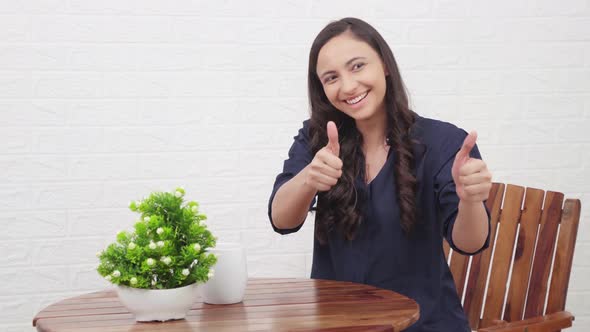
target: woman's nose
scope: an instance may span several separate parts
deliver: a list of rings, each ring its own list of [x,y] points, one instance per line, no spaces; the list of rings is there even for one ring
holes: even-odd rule
[[[341,80],[341,91],[346,94],[354,94],[358,86],[358,84],[357,80],[350,76],[343,76]]]

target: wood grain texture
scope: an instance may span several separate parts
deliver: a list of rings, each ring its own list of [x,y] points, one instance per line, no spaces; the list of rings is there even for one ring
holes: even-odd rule
[[[581,206],[580,200],[576,199],[567,199],[564,205],[559,232],[559,235],[553,268],[546,313],[549,314],[564,310],[567,294],[571,269],[580,216]]]
[[[481,253],[473,257],[472,260],[467,287],[465,292],[464,309],[468,318],[470,325],[472,329],[477,329],[480,322],[480,316],[484,299],[487,281],[492,255],[492,249],[495,243],[497,226],[500,218],[501,208],[505,190],[505,184],[499,183],[494,183],[491,189],[489,197],[485,204],[490,212],[490,241],[489,248]]]
[[[513,267],[503,320],[510,322],[521,320],[523,317],[526,295],[528,286],[538,228],[541,220],[541,214],[544,195],[544,191],[536,189],[527,188],[520,222],[519,231],[514,258]]]
[[[507,185],[503,208],[500,218],[500,228],[498,232],[497,243],[494,254],[490,279],[487,293],[482,321],[479,326],[489,326],[493,320],[502,320],[502,311],[504,303],[506,287],[509,271],[511,264],[517,229],[521,214],[521,209],[524,193],[524,188],[519,186]]]
[[[189,312],[186,319],[162,323],[137,323],[127,309],[120,303],[114,290],[106,290],[63,300],[49,306],[37,314],[33,321],[38,331],[65,332],[81,331],[92,332],[142,331],[311,331],[325,332],[334,331],[389,331],[396,332],[406,328],[419,319],[419,308],[416,302],[395,292],[355,283],[308,279],[249,279],[244,302],[231,305],[208,305],[198,299]]]
[[[544,206],[541,218],[541,222],[531,274],[524,317],[525,319],[543,315],[548,286],[548,282],[556,239],[558,227],[561,217],[564,194],[555,192],[548,191],[545,197]]]

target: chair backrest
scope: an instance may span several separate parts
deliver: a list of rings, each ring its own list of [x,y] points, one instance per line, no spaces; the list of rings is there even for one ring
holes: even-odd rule
[[[445,240],[444,248],[455,282],[459,296],[463,301],[463,306],[473,330],[491,325],[494,321],[501,320],[512,322],[564,310],[572,262],[580,215],[581,204],[578,199],[566,199],[564,204],[564,195],[561,193],[498,183],[493,183],[487,205],[491,213],[490,247],[481,253],[471,257],[453,253]]]

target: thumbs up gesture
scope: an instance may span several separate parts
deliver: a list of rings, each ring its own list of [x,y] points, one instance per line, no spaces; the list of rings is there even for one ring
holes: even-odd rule
[[[456,186],[456,190],[457,194],[462,201],[467,202],[475,203],[483,201],[488,198],[492,183],[492,175],[488,169],[484,161],[470,157],[470,153],[476,143],[477,137],[477,132],[471,132],[465,139],[461,148],[456,154],[452,168],[452,176]]]
[[[338,131],[334,122],[330,121],[327,125],[328,144],[323,148],[318,151],[311,162],[306,168],[305,184],[313,188],[318,191],[328,191],[334,186],[342,175],[342,169],[343,163],[339,156],[340,147],[338,139]]]

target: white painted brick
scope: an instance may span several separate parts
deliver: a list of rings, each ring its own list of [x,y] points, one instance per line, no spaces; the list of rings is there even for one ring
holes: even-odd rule
[[[74,100],[60,101],[64,108],[69,109],[67,121],[71,125],[78,126],[82,126],[90,124],[94,126],[111,126],[136,125],[138,121],[137,118],[137,102],[132,100],[106,100],[100,99],[96,100],[80,99]]]
[[[576,313],[575,316],[575,321],[573,322],[573,326],[569,329],[573,332],[584,332],[590,330],[590,316],[582,316]]]
[[[227,204],[220,203],[218,204],[208,204],[205,206],[200,206],[199,211],[207,216],[207,224],[209,228],[216,231],[227,231],[247,229],[247,220],[250,216],[248,212],[249,205],[233,203]],[[205,196],[207,192],[194,192],[195,197],[200,196]]]
[[[447,72],[435,71],[405,71],[407,72],[402,72],[403,78],[411,95],[421,96],[424,95],[429,95],[452,94],[457,92],[459,81],[458,75],[451,75]]]
[[[0,150],[4,153],[23,153],[32,151],[33,142],[31,129],[26,127],[24,128],[5,127],[0,134]]]
[[[524,136],[528,144],[545,143],[552,143],[556,140],[557,130],[551,121],[528,119],[527,120],[505,121],[500,121],[499,123],[502,130],[502,135],[499,135],[499,142],[502,144],[514,144],[515,139],[518,139]]]
[[[33,93],[35,97],[60,98],[58,97],[66,98],[79,97],[88,98],[101,96],[102,92],[103,79],[100,74],[92,72],[34,72],[32,75],[32,85]]]
[[[21,15],[2,15],[0,22],[0,40],[5,43],[6,42],[25,42],[30,41],[31,37],[31,20],[29,17]]]
[[[375,3],[369,1],[364,5],[359,6],[359,4],[353,0],[346,0],[342,1],[339,1],[337,5],[329,1],[311,1],[311,6],[310,13],[312,17],[316,17],[324,20],[323,25],[327,24],[331,21],[340,19],[346,17],[358,17],[360,18],[374,15],[375,13],[374,7]],[[316,30],[316,34],[320,31]]]
[[[272,189],[272,185],[274,184],[275,176],[274,174],[261,178],[252,178],[242,179],[239,184],[239,201],[244,202],[264,202],[264,203],[268,202],[268,198]]]
[[[240,151],[240,160],[239,165],[246,165],[253,170],[249,172],[249,175],[254,176],[268,176],[268,174],[274,174],[280,164],[280,158],[277,158],[285,151]]]
[[[0,299],[0,321],[4,324],[9,323],[13,323],[24,322],[24,321],[32,318],[35,313],[33,311],[33,306],[30,300],[27,298],[19,296],[2,296]],[[1,331],[6,331],[5,329],[1,328],[1,324],[0,327]]]
[[[569,290],[573,292],[584,291],[590,291],[590,287],[586,281],[590,278],[590,267],[583,267],[577,266],[572,268],[572,272],[570,278]]]
[[[432,12],[434,17],[448,18],[469,17],[470,15],[470,3],[460,0],[438,0],[434,1],[433,8]]]
[[[576,243],[575,249],[574,260],[573,262],[574,266],[579,266],[586,267],[590,266],[590,243],[584,243],[580,241],[582,239],[578,239]],[[579,225],[579,231],[581,227]]]
[[[7,295],[30,294],[34,294],[42,292],[55,292],[67,290],[67,268],[56,266],[54,267],[43,267],[27,268],[23,269],[19,268],[12,268],[0,270],[0,277],[3,281],[0,285],[0,294]]]
[[[17,210],[28,209],[33,206],[33,200],[31,186],[29,185],[2,185],[0,188],[0,210],[4,211]]]
[[[240,137],[238,146],[243,149],[252,149],[253,147],[270,149],[283,148],[287,148],[286,152],[293,142],[293,137],[297,135],[298,131],[302,126],[302,121],[296,121],[288,126],[294,129],[287,131],[282,126],[270,125],[244,125],[240,126],[239,131]],[[269,151],[270,153],[274,153],[276,151]]]
[[[442,95],[438,96],[434,95],[423,95],[417,96],[410,92],[411,98],[412,109],[422,116],[448,122],[453,122],[458,116],[459,108],[461,105],[459,98],[455,95]]]
[[[590,6],[588,2],[584,0],[570,0],[567,2],[567,6],[563,6],[556,3],[550,0],[536,0],[529,3],[533,7],[531,11],[534,15],[543,16],[581,16],[586,17],[590,16]]]
[[[175,134],[173,127],[134,127],[122,128],[108,127],[104,133],[105,150],[112,152],[147,152],[164,151],[168,149],[175,149],[171,142]]]
[[[309,117],[309,108],[307,98],[301,96],[297,98],[289,98],[273,99],[269,98],[253,99],[247,99],[240,102],[237,108],[239,115],[237,119],[246,124],[275,124],[279,123],[287,125],[300,124]]]
[[[278,277],[305,278],[309,277],[305,272],[305,255],[299,254],[293,254],[291,255],[249,255],[247,258],[248,273],[249,277],[261,277],[268,278]]]
[[[240,42],[239,38],[241,26],[245,21],[244,20],[216,19],[188,17],[178,17],[171,22],[173,38],[174,42],[187,43],[227,43]],[[222,26],[226,28],[221,29]]]
[[[45,240],[41,242],[32,242],[31,246],[33,249],[33,266],[64,265],[68,265],[97,263],[98,261],[95,255],[97,252],[104,249],[104,242],[102,239],[90,238],[85,238],[81,239],[64,239],[57,241],[51,241]]]
[[[367,7],[372,7],[374,17],[379,18],[391,19],[402,18],[420,18],[431,16],[434,0],[421,0],[404,3],[403,8],[400,7],[386,1],[374,0],[368,2]]]
[[[108,182],[104,183],[105,203],[105,207],[110,208],[128,208],[130,201],[141,199],[149,195],[153,191],[168,191],[173,189],[180,185],[184,185],[188,193],[192,193],[195,189],[186,183],[180,183],[176,180],[170,180],[164,181],[160,180],[142,181],[128,181]],[[131,225],[132,221],[126,221],[121,222],[126,222]]]
[[[265,232],[272,230],[268,215],[268,200],[270,197],[272,186],[268,190],[268,194],[262,199],[260,204],[247,204],[239,210],[245,221],[244,228],[247,229],[256,229],[261,230]]]
[[[124,15],[133,13],[138,6],[134,1],[128,1],[106,0],[99,3],[89,2],[81,0],[68,1],[67,12],[70,14],[95,15],[99,14],[112,15]]]
[[[334,16],[330,18],[326,18],[315,20],[304,19],[290,20],[285,20],[276,25],[279,32],[279,39],[282,41],[280,45],[291,44],[295,44],[299,46],[304,46],[308,51],[308,53],[314,39],[321,29],[333,19],[339,19],[347,15],[341,16]],[[317,1],[313,1],[311,6],[322,5],[322,2]],[[333,10],[340,10],[341,7],[333,7]],[[307,56],[304,61],[307,63]]]
[[[99,71],[108,71],[127,70],[137,68],[135,49],[132,45],[127,46],[115,45],[117,46],[100,44],[98,45],[86,45],[74,47],[68,50],[69,56],[69,67],[76,70]]]
[[[63,178],[67,173],[65,159],[63,156],[53,155],[40,155],[36,156],[4,156],[0,157],[0,169],[4,170],[0,175],[0,179],[8,183],[17,183],[28,182],[32,180],[50,181],[59,178]]]
[[[311,253],[313,249],[314,234],[313,236],[314,226],[313,228],[314,223],[313,218],[309,218],[305,222],[301,229],[295,233],[287,235],[282,235],[276,234],[274,235],[276,239],[275,241],[276,251],[288,253]]]
[[[53,14],[51,15],[60,14],[66,14],[69,0],[28,0],[26,1],[18,1],[23,3],[24,10],[28,13],[35,14]]]
[[[79,265],[71,266],[68,272],[68,277],[70,289],[76,291],[94,291],[99,289],[103,289],[107,288],[112,287],[112,284],[106,281],[103,277],[99,275],[96,269],[98,265],[98,261],[93,265]]]
[[[11,71],[4,71],[0,73],[0,98],[24,98],[32,96],[32,78],[30,72],[24,71],[19,72]]]
[[[280,97],[293,97],[291,98],[299,97],[307,95],[307,75],[303,71],[300,73],[285,73],[281,75],[281,78],[278,83],[279,85],[279,93],[278,91]]]
[[[590,37],[590,32],[585,28],[589,23],[588,18],[574,18],[566,20],[558,18],[536,18],[534,19],[500,19],[490,22],[492,28],[498,32],[494,40],[501,41],[527,41],[531,42],[538,41],[587,41]]]
[[[139,215],[126,208],[118,209],[93,209],[89,212],[87,209],[75,210],[70,210],[67,217],[68,223],[68,234],[71,236],[111,236],[121,229],[131,229],[135,221],[139,219]],[[126,203],[123,200],[122,204]]]
[[[61,153],[74,152],[79,153],[100,152],[104,150],[104,132],[103,128],[91,127],[86,128],[78,127],[69,128],[65,127],[55,128],[41,128],[35,130],[35,142],[34,151],[44,153]]]
[[[461,118],[467,118],[481,121],[479,122],[489,121],[493,119],[502,119],[506,120],[521,119],[524,117],[525,103],[525,99],[519,96],[495,95],[493,96],[469,96],[461,97],[457,103],[458,105],[458,111]]]
[[[79,155],[74,157],[68,157],[67,163],[68,167],[68,178],[75,180],[87,180],[91,181],[95,180],[128,179],[136,178],[141,175],[138,169],[139,165],[136,155]]]
[[[33,238],[58,238],[66,235],[67,227],[67,220],[65,211],[46,211],[20,212],[8,212],[0,214],[0,226],[5,230],[0,238],[4,240],[11,240]]]
[[[225,151],[230,149],[234,149],[238,146],[239,132],[238,128],[234,125],[228,124],[224,125],[208,126],[202,124],[198,126],[186,126],[173,128],[174,131],[171,142],[167,149],[172,150],[192,151],[199,150]],[[209,112],[206,110],[199,110],[199,112]]]
[[[590,143],[590,133],[587,128],[590,128],[590,119],[583,119],[575,120],[573,119],[568,121],[561,121],[558,126],[557,132],[557,136],[556,140],[559,142],[564,142],[570,143],[577,142]]]
[[[253,229],[255,230],[246,230],[242,231],[242,243],[243,247],[247,250],[248,256],[253,256],[262,254],[267,253],[276,253],[276,243],[275,245],[276,238],[272,231],[268,230],[263,232]]]
[[[584,113],[584,100],[580,98],[573,98],[569,96],[559,96],[561,95],[553,96],[549,95],[547,96],[542,95],[538,96],[526,96],[526,111],[525,115],[527,118],[544,119],[569,119],[582,117]]]
[[[525,156],[520,157],[532,168],[568,169],[574,169],[579,167],[582,161],[581,147],[576,144],[571,144],[561,144],[537,146],[531,146],[526,148],[527,152]],[[551,156],[551,158],[547,158],[547,156]]]
[[[79,208],[87,208],[100,207],[104,206],[104,192],[102,183],[76,183],[60,184],[35,184],[32,188],[33,193],[32,198],[34,206],[43,209],[56,209]]]
[[[192,178],[203,177],[213,177],[230,176],[235,175],[236,169],[240,163],[240,154],[237,152],[219,151],[204,151],[200,152],[168,153],[141,155],[138,158],[137,167],[133,168],[137,176],[145,178],[166,178],[171,176]]]
[[[537,45],[533,44],[513,43],[509,43],[509,45],[504,44],[496,45],[480,45],[461,50],[465,52],[463,68],[506,68],[511,69],[516,68],[520,69],[525,68],[541,68],[572,67],[582,67],[584,63],[584,49],[582,45],[574,44],[543,44]]]
[[[0,265],[8,267],[19,266],[27,266],[31,264],[31,246],[29,241],[4,241],[0,243],[0,252],[2,252],[2,255],[0,255]]]
[[[32,37],[34,41],[43,42],[86,42],[90,41],[99,42],[166,42],[170,40],[171,36],[171,28],[170,19],[165,16],[136,17],[132,16],[100,16],[86,15],[82,16],[76,15],[54,15],[52,16],[36,16],[32,23]]]
[[[444,44],[460,42],[473,39],[477,36],[486,36],[491,32],[483,27],[479,25],[476,27],[468,26],[465,21],[446,20],[436,21],[423,21],[421,20],[408,23],[407,30],[407,34],[406,38],[409,43],[431,43],[435,45],[440,44]]]
[[[269,72],[267,73],[261,73],[257,75],[242,75],[239,77],[238,90],[241,96],[249,97],[254,96],[267,97],[288,96],[293,96],[293,92],[297,91],[296,95],[299,95],[304,92],[306,81],[302,79],[295,82],[293,81],[301,78],[301,75],[293,75],[293,80],[290,75],[285,75]]]
[[[136,124],[141,125],[197,125],[201,124],[218,125],[237,124],[241,122],[243,112],[242,108],[243,103],[233,99],[225,98],[205,98],[185,99],[181,101],[164,99],[158,100],[141,101],[139,104],[139,115]],[[258,112],[262,113],[259,107]]]
[[[459,95],[468,95],[479,94],[494,95],[499,93],[503,84],[499,73],[491,71],[469,71],[465,72],[461,72],[457,77],[457,84],[458,88],[457,91]]]

